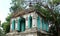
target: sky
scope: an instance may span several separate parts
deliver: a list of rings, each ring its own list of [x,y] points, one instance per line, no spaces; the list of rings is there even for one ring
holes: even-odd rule
[[[0,18],[1,22],[4,22],[6,17],[8,16],[8,13],[10,13],[9,9],[11,5],[10,6],[11,0],[0,0]]]

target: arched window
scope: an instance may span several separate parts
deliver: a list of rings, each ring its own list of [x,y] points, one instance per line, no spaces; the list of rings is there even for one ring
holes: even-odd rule
[[[38,15],[37,20],[38,31],[39,29],[40,31],[40,17]]]
[[[12,31],[15,30],[15,20],[13,20],[12,23]]]
[[[28,27],[31,28],[32,26],[32,18],[33,17],[29,16],[28,21]]]

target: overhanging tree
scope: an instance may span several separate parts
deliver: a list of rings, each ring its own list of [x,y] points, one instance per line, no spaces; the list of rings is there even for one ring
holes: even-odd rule
[[[42,4],[42,2],[37,3],[37,5],[35,6],[37,11],[42,12],[46,17],[47,20],[52,21],[53,24],[55,25],[53,28],[54,28],[54,29],[49,29],[56,32],[53,32],[54,36],[58,36],[58,27],[60,24],[59,22],[60,22],[60,14],[59,11],[54,10],[55,9],[55,7],[59,5],[60,0],[52,0],[52,1],[49,1],[49,3],[44,5]],[[55,30],[54,29],[55,29]]]
[[[11,12],[15,12],[19,10],[24,10],[26,6],[25,5],[24,7],[25,3],[24,1],[26,0],[11,0],[12,2],[11,1],[11,6],[10,10]]]
[[[2,23],[2,27],[6,34],[7,33],[10,31],[10,23],[11,15],[13,14],[8,14],[10,15],[6,17],[6,22],[4,22]]]

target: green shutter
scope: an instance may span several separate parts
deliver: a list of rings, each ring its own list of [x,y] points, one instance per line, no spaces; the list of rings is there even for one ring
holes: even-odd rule
[[[21,22],[20,24],[21,19],[18,19],[18,21],[17,30],[20,31],[20,30]]]
[[[40,29],[40,17],[38,15],[37,20],[37,24],[39,31]]]
[[[46,32],[46,22],[44,20],[44,29]]]
[[[22,18],[21,23],[21,30],[22,32],[25,31],[25,20],[26,19]]]
[[[46,23],[46,31],[48,31],[49,26],[47,21]]]
[[[46,20],[45,23],[45,29],[44,29],[46,32]]]
[[[23,26],[25,26],[23,22],[21,25],[22,31],[22,33],[25,29],[25,27]]]
[[[28,25],[30,29],[32,26],[32,18],[31,15],[28,19]]]
[[[44,19],[42,17],[42,30],[44,30]]]
[[[13,20],[12,23],[12,30],[15,30],[15,20]]]

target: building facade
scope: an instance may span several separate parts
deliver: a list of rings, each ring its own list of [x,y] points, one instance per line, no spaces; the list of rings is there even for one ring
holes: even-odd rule
[[[27,10],[20,11],[17,13],[12,15],[11,21],[10,24],[10,32],[6,35],[9,36],[48,36],[49,32],[48,34],[49,26],[48,21],[47,21],[45,16],[40,12],[35,11],[35,10],[31,8],[29,9],[25,9]]]

